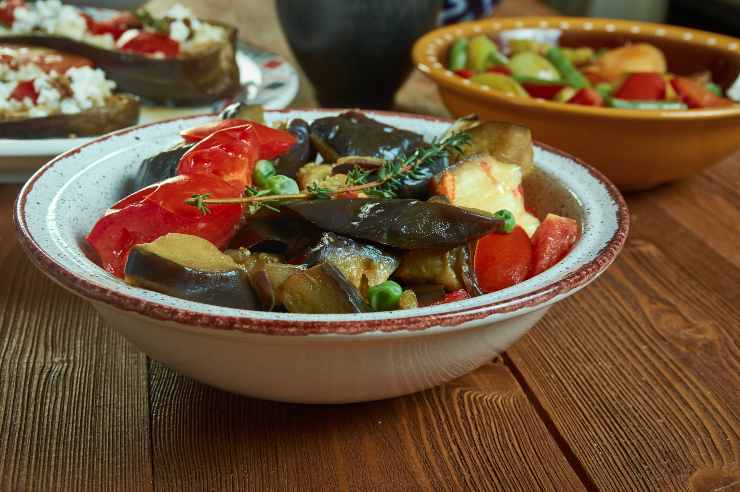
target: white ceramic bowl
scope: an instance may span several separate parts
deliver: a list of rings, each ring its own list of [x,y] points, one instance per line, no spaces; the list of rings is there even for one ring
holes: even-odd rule
[[[111,134],[57,157],[37,172],[21,190],[14,213],[20,241],[34,263],[50,278],[91,303],[104,319],[149,356],[184,374],[211,385],[253,397],[282,401],[321,403],[366,401],[393,397],[422,390],[463,375],[491,359],[529,330],[546,312],[550,306],[587,285],[613,261],[625,241],[628,228],[628,212],[619,192],[594,169],[553,149],[537,146],[534,157],[540,171],[524,184],[539,216],[551,211],[577,217],[582,225],[582,236],[571,253],[553,268],[520,284],[492,294],[450,304],[404,311],[347,315],[319,315],[274,313],[231,309],[191,302],[128,286],[93,263],[83,252],[83,237],[107,208],[125,194],[128,180],[134,175],[142,159],[179,141],[178,131],[209,121],[211,115],[156,123]],[[373,118],[432,137],[441,133],[450,122],[426,117],[378,112],[367,112]],[[338,112],[329,110],[300,111],[268,112],[268,121],[299,117],[310,120]]]

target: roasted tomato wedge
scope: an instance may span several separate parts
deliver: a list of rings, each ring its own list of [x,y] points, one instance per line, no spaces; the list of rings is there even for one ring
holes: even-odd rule
[[[691,108],[707,108],[732,106],[734,104],[731,100],[718,96],[710,91],[697,81],[684,77],[674,77],[671,81],[672,86],[683,102]]]
[[[243,211],[241,205],[221,205],[212,207],[208,214],[202,214],[195,207],[185,204],[185,200],[195,194],[208,193],[215,199],[240,196],[239,190],[214,176],[177,176],[143,189],[116,203],[95,225],[86,238],[88,242],[96,251],[104,268],[115,275],[122,276],[128,252],[134,245],[151,241],[165,234],[172,232],[196,235],[212,242],[218,247],[223,248],[235,233]]]
[[[471,297],[469,293],[464,289],[461,289],[446,293],[442,298],[435,302],[430,305],[436,305],[449,303],[467,299]]]
[[[481,289],[485,292],[493,292],[514,285],[529,277],[533,254],[531,242],[526,232],[520,226],[516,226],[510,234],[491,233],[478,240],[475,248],[474,259],[474,269]]]
[[[665,99],[666,91],[666,82],[662,74],[656,73],[642,72],[644,73],[635,73],[628,75],[616,91],[613,97],[626,100],[641,100],[656,101]]]
[[[187,141],[193,142],[201,140],[218,131],[226,129],[251,126],[253,129],[253,134],[259,139],[259,159],[273,159],[289,150],[296,142],[295,136],[288,132],[276,129],[250,121],[236,118],[233,118],[211,123],[183,131],[180,135]]]
[[[574,104],[578,104],[588,106],[603,106],[603,99],[600,94],[593,89],[589,88],[582,88],[570,99],[567,102]]]
[[[38,93],[35,88],[33,80],[28,80],[24,81],[18,82],[16,86],[10,95],[10,98],[19,101],[29,98],[35,103],[38,97]]]
[[[174,58],[178,56],[180,49],[179,43],[166,35],[141,31],[135,37],[125,42],[121,47],[122,51],[153,55],[160,52],[166,58]]]
[[[533,261],[532,266],[531,275],[536,275],[550,268],[564,258],[572,248],[579,236],[578,226],[575,220],[553,214],[548,214],[536,231],[532,238]]]
[[[25,4],[25,0],[5,0],[4,2],[0,2],[0,24],[7,26],[11,26],[14,21],[14,13],[15,9]]]

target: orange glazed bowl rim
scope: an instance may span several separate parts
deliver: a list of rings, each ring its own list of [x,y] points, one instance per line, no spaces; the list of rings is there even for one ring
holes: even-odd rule
[[[456,75],[446,68],[441,58],[451,42],[460,37],[486,33],[488,34],[517,29],[558,29],[564,32],[605,32],[616,35],[640,36],[657,39],[668,39],[689,45],[701,45],[723,52],[730,57],[740,57],[740,39],[699,30],[663,24],[619,19],[552,16],[532,17],[496,17],[461,23],[439,28],[429,32],[417,40],[412,51],[412,57],[416,68],[446,89],[458,92],[477,99],[501,105],[531,109],[555,115],[571,114],[616,120],[648,120],[660,121],[724,119],[740,117],[740,103],[733,107],[677,110],[655,110],[594,107],[505,94]]]

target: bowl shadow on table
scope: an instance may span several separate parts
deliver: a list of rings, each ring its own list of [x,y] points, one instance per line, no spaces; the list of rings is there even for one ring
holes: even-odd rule
[[[526,398],[500,357],[472,372],[440,386],[407,396],[370,402],[335,405],[327,404],[310,405],[275,402],[245,397],[203,384],[180,374],[155,361],[151,361],[149,371],[154,463],[186,457],[196,466],[207,461],[209,477],[219,473],[243,473],[254,477],[261,468],[275,469],[290,464],[306,469],[321,467],[336,471],[336,460],[344,457],[350,470],[370,459],[385,462],[392,457],[370,457],[365,454],[376,450],[373,443],[396,441],[397,445],[389,447],[397,450],[397,457],[410,451],[402,446],[425,447],[434,446],[410,431],[437,426],[466,425],[452,423],[448,417],[460,414],[462,408],[477,415],[492,413],[502,400],[521,398],[521,404],[526,405]],[[508,434],[507,422],[486,418],[487,432]],[[465,440],[464,433],[453,432],[452,440]]]

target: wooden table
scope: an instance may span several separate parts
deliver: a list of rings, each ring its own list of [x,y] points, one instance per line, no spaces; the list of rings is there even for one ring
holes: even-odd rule
[[[202,385],[153,362],[104,324],[90,306],[50,282],[28,262],[15,241],[10,212],[18,186],[0,185],[0,490],[416,490],[569,490],[722,491],[740,490],[740,196],[740,154],[701,175],[651,192],[627,196],[634,224],[627,246],[613,266],[594,284],[558,305],[526,336],[504,354],[469,375],[429,391],[394,400],[339,406],[286,405],[244,398]],[[399,94],[399,107],[444,113],[430,85],[415,76]],[[275,36],[274,11],[262,8],[248,21],[241,17],[246,36]],[[197,5],[238,17],[222,0]],[[533,12],[542,6],[505,2],[504,10]],[[312,104],[310,91],[303,89],[297,104]]]

